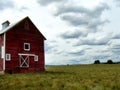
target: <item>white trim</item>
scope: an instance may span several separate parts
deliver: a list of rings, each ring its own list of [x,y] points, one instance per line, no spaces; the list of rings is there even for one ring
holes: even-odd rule
[[[11,59],[11,54],[6,54],[6,61],[10,61]]]
[[[35,55],[34,57],[34,61],[38,61],[38,55]]]
[[[30,51],[30,43],[24,43],[24,50],[26,51]],[[25,48],[25,45],[28,45],[28,49]]]
[[[5,70],[5,65],[6,53],[6,33],[4,33],[4,40],[3,44],[4,48],[4,52],[3,65],[3,70]]]
[[[3,45],[1,48],[1,58],[4,58],[5,56],[5,51],[3,50],[5,50]]]
[[[35,54],[30,54],[18,53],[18,55],[23,56],[35,56]]]

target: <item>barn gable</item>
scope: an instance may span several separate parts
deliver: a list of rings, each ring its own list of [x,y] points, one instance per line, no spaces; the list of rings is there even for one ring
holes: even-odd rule
[[[44,60],[44,40],[46,40],[46,39],[42,34],[32,22],[29,18],[30,17],[25,17],[25,18],[16,23],[12,25],[8,26],[9,24],[7,20],[8,25],[4,25],[8,27],[5,28],[4,26],[4,28],[1,32],[0,30],[0,47],[2,54],[2,56],[0,58],[0,70],[2,70],[8,73],[16,73],[33,72],[38,72],[43,71],[45,70],[44,65],[45,65]]]
[[[34,27],[32,28],[36,28],[34,29],[39,31],[36,32],[39,32],[41,34],[42,38],[46,40],[46,39],[41,32],[40,32],[34,24],[30,19],[29,17],[25,17],[25,18],[7,27],[2,30],[0,30],[0,34],[6,33],[7,32],[15,27],[16,27],[21,24],[21,27],[24,29],[29,30],[31,28],[28,26]],[[36,31],[32,31],[34,32]]]

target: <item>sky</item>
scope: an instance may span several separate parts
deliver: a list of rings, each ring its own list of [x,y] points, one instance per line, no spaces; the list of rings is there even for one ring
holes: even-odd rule
[[[48,65],[57,65],[78,64],[90,64],[94,62],[96,60],[100,60],[100,62],[105,62],[110,59],[114,61],[115,62],[120,61],[120,0],[0,0],[0,23],[2,23],[7,20],[9,20],[11,24],[16,22],[22,19],[27,16],[29,17],[40,31],[46,38],[45,45],[45,64]],[[0,26],[1,30],[2,26]]]

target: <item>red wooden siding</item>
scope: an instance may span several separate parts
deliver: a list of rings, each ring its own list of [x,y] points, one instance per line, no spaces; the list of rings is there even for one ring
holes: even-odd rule
[[[0,59],[0,71],[4,70],[3,69],[3,59]]]
[[[7,31],[6,36],[6,53],[11,54],[11,59],[10,61],[6,61],[6,72],[9,72],[11,69],[13,73],[30,72],[38,72],[43,71],[45,70],[44,65],[44,39],[42,35],[33,24],[29,19],[27,19],[25,19],[13,28],[11,30]],[[32,56],[30,56],[29,63],[29,68],[22,68],[18,67],[20,66],[19,54],[18,56],[19,53],[26,54],[33,54],[38,55],[38,61],[34,61],[34,57]],[[25,51],[24,48],[24,43],[30,43],[30,51]],[[27,22],[29,26],[30,27],[26,29],[24,25],[25,25],[26,21],[27,20]]]
[[[3,45],[4,41],[3,43],[4,38],[4,34],[3,34],[1,35],[0,36],[0,46],[4,46]]]

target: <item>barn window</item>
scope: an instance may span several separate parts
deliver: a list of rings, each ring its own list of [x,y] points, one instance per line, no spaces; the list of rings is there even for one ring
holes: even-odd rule
[[[38,56],[36,54],[34,57],[34,61],[38,61]]]
[[[30,43],[24,43],[24,49],[25,51],[29,51],[30,49]]]
[[[6,60],[9,61],[11,60],[11,54],[6,54]]]

